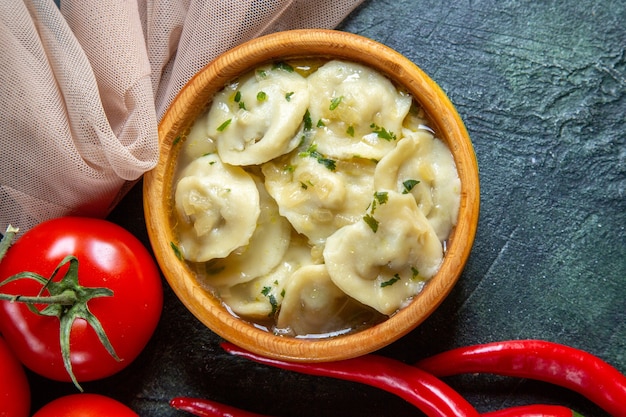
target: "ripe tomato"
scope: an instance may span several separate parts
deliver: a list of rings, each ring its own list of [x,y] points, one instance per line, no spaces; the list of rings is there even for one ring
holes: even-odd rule
[[[98,319],[112,346],[120,360],[116,360],[105,348],[91,325],[84,319],[78,318],[72,322],[69,334],[72,370],[78,381],[89,381],[109,376],[128,366],[141,352],[153,334],[161,314],[163,299],[162,283],[160,273],[151,255],[138,239],[121,227],[108,221],[91,218],[64,217],[44,222],[26,232],[10,248],[0,263],[0,282],[13,275],[25,271],[34,272],[48,278],[67,255],[74,255],[78,260],[78,283],[84,287],[106,287],[113,291],[113,295],[93,298],[86,303],[90,312]],[[24,303],[0,301],[0,332],[25,366],[37,373],[53,380],[70,381],[70,375],[64,366],[60,344],[60,325],[58,317],[34,314]],[[38,294],[43,285],[32,279],[19,279],[0,287],[0,293],[32,296]],[[53,282],[59,282],[68,268],[66,264],[54,278]],[[37,305],[40,311],[44,307]]]
[[[22,365],[2,337],[0,339],[0,416],[5,417],[28,417],[30,410],[30,388]]]
[[[54,400],[44,406],[33,415],[33,417],[139,417],[135,412],[125,405],[109,397],[97,394],[92,394],[82,393],[64,396]]]

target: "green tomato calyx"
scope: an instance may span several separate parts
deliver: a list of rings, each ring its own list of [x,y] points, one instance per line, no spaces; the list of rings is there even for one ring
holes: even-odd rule
[[[33,272],[21,272],[11,276],[0,282],[1,287],[11,282],[23,279],[32,279],[43,285],[37,296],[29,296],[0,293],[0,300],[25,303],[29,310],[36,314],[43,316],[58,317],[60,321],[60,345],[64,366],[74,384],[81,392],[83,391],[72,369],[70,350],[70,336],[72,325],[76,319],[84,319],[95,331],[101,343],[112,357],[117,361],[121,361],[109,340],[99,320],[89,309],[87,303],[93,298],[113,296],[113,291],[107,288],[93,287],[85,287],[79,284],[78,279],[79,260],[74,256],[68,254],[57,266],[49,278]],[[14,237],[18,230],[10,225],[0,243],[0,262],[8,250]],[[68,266],[64,276],[58,281],[53,281],[66,265]],[[35,305],[46,305],[40,311]]]

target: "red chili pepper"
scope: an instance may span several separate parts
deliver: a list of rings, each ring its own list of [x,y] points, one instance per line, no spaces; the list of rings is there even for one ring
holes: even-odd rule
[[[485,373],[539,380],[568,388],[584,396],[615,417],[626,417],[626,376],[609,364],[589,353],[575,348],[551,342],[538,340],[513,340],[478,345],[459,348],[444,352],[418,362],[417,367],[439,377],[468,373]]]
[[[171,406],[179,410],[188,412],[193,415],[201,417],[271,417],[264,415],[250,412],[217,402],[205,399],[186,397],[175,397],[170,402]],[[584,417],[574,411],[566,407],[555,405],[529,405],[525,406],[514,407],[496,411],[484,413],[479,416],[483,417]]]
[[[246,411],[220,403],[208,400],[188,397],[175,397],[170,402],[170,406],[176,409],[188,412],[196,416],[205,417],[269,417],[264,415]]]
[[[528,405],[509,408],[497,411],[489,412],[481,414],[481,417],[582,417],[580,414],[566,407],[557,405]]]
[[[222,347],[229,353],[250,359],[257,362],[279,368],[311,375],[330,377],[361,383],[385,390],[402,398],[415,406],[429,417],[462,417],[466,416],[479,417],[478,413],[471,405],[449,386],[437,378],[417,368],[389,358],[373,355],[366,355],[350,359],[331,362],[318,362],[312,363],[290,362],[264,357],[240,348],[230,343],[223,343]]]

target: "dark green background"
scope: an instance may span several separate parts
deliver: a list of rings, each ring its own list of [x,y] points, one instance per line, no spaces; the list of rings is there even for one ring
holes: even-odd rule
[[[420,328],[378,353],[409,362],[452,347],[506,339],[541,338],[589,350],[626,373],[626,6],[623,0],[482,1],[370,0],[352,13],[339,29],[370,37],[403,53],[441,85],[456,106],[472,137],[480,168],[481,214],[473,252],[458,284],[442,306]],[[83,384],[87,391],[108,394],[132,406],[142,416],[185,416],[169,408],[168,399],[181,395],[204,397],[274,416],[417,416],[421,413],[390,394],[357,384],[279,371],[225,355],[219,348],[220,339],[197,321],[181,304],[166,285],[164,314],[153,339],[141,357],[122,373],[103,381]],[[588,416],[606,416],[582,396],[543,383],[486,376],[468,376],[446,379],[482,412],[536,402],[564,404]],[[133,232],[148,245],[142,210],[141,187],[139,183],[109,217]],[[34,409],[58,395],[76,392],[71,384],[52,384],[30,374],[34,389]]]

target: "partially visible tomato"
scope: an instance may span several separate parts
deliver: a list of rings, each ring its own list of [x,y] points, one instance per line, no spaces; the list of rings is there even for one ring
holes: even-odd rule
[[[138,415],[131,409],[117,400],[98,394],[79,393],[65,396],[54,400],[44,406],[35,413],[32,417],[138,417]]]
[[[151,255],[139,240],[122,227],[107,221],[93,218],[64,217],[44,222],[28,231],[14,243],[0,262],[0,282],[8,277],[23,271],[34,272],[49,278],[57,266],[67,255],[74,255],[78,260],[78,283],[85,287],[106,287],[113,291],[113,295],[95,298],[87,302],[88,309],[100,322],[120,360],[116,360],[104,347],[93,328],[82,317],[73,321],[70,332],[72,369],[78,381],[88,381],[107,377],[127,367],[142,351],[154,332],[161,314],[163,299],[162,283],[160,273]],[[24,303],[0,301],[0,332],[24,365],[36,373],[55,380],[71,381],[63,362],[60,347],[60,327],[58,317],[35,315]],[[22,278],[0,287],[0,293],[36,296],[43,286],[35,280]],[[53,281],[58,282],[67,268],[67,264]]]
[[[30,410],[30,389],[28,381],[22,365],[14,354],[10,349],[7,343],[0,336],[0,416],[5,417],[28,417]]]

